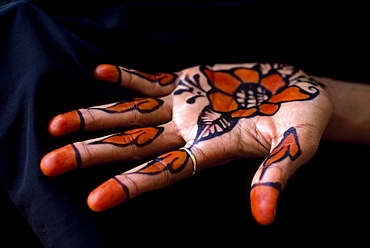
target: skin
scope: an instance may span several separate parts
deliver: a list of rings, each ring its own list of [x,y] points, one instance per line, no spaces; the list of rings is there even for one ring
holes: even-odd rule
[[[192,175],[194,168],[193,160],[186,151],[178,148],[187,147],[197,160],[197,170],[225,163],[238,158],[259,157],[267,157],[256,173],[251,186],[251,205],[252,213],[257,222],[263,225],[271,224],[275,217],[277,200],[289,177],[303,164],[313,156],[323,135],[328,139],[350,141],[353,134],[347,131],[338,138],[337,131],[341,129],[336,123],[346,113],[335,111],[342,100],[330,95],[342,90],[328,79],[317,78],[313,79],[295,67],[267,64],[252,63],[233,65],[216,65],[212,67],[197,66],[174,73],[148,74],[111,65],[99,65],[93,73],[96,79],[112,83],[117,83],[122,87],[142,93],[144,97],[130,101],[76,110],[59,115],[52,119],[48,127],[50,134],[57,137],[73,132],[90,131],[115,127],[140,126],[144,127],[106,137],[74,143],[50,152],[41,160],[40,168],[45,175],[52,177],[77,169],[110,162],[129,160],[142,160],[149,156],[157,155],[157,158],[114,177],[103,183],[90,193],[87,202],[91,209],[98,212],[106,210],[145,192],[159,189]],[[254,85],[248,84],[242,94],[238,91],[241,84],[253,82]],[[217,122],[223,127],[228,126],[227,131],[212,123]],[[346,128],[356,125],[347,122]],[[256,97],[247,97],[248,92]],[[269,99],[263,101],[258,99],[264,97]],[[277,75],[284,76],[284,82]],[[357,132],[367,131],[365,127]]]

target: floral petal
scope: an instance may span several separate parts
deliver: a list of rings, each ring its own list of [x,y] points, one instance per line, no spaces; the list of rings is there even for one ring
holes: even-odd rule
[[[161,173],[166,170],[168,170],[172,173],[176,173],[182,171],[185,167],[189,159],[189,156],[187,152],[183,150],[174,150],[176,151],[169,152],[154,159],[150,162],[147,163],[143,168],[136,172],[137,173],[142,174],[155,175]]]
[[[204,68],[203,71],[206,76],[213,86],[222,91],[229,94],[233,94],[236,89],[240,86],[241,82],[235,77],[231,74],[225,71],[225,72],[221,71],[217,71],[209,70],[208,68]]]
[[[220,92],[214,92],[216,93],[211,93],[209,94],[209,98],[211,102],[213,109],[218,112],[230,112],[235,110],[238,108],[238,104],[237,103],[232,96],[229,96]]]
[[[274,94],[281,88],[285,86],[286,86],[286,84],[280,74],[275,74],[272,74],[265,77],[261,80],[261,85],[267,89],[273,94]]]
[[[168,85],[176,81],[177,75],[173,73],[157,73],[155,74],[145,73],[138,71],[131,71],[131,73],[135,74],[151,82],[158,83],[163,86]]]
[[[198,122],[198,129],[197,134],[195,139],[197,142],[214,138],[232,130],[234,126],[238,123],[238,118],[230,118],[227,114],[215,112],[210,106],[206,106],[202,111],[199,117]]]
[[[136,110],[142,113],[149,113],[157,109],[163,104],[163,100],[152,98],[136,98],[131,101],[125,101],[113,104],[112,106],[105,108],[100,108],[96,107],[90,109],[100,110],[109,113],[122,113],[134,110]]]
[[[280,106],[281,105],[273,104],[262,104],[262,105],[257,108],[259,108],[259,112],[265,115],[272,115],[276,113]]]
[[[231,117],[248,117],[254,114],[257,110],[256,108],[251,108],[249,109],[241,109],[236,111],[231,114]]]
[[[145,127],[147,128],[142,128],[131,130],[117,134],[109,136],[106,138],[90,143],[90,145],[93,144],[109,144],[122,147],[129,146],[129,145],[144,146],[151,143],[155,139],[163,132],[163,127]]]
[[[243,68],[239,68],[234,71],[234,74],[239,77],[242,81],[244,83],[258,83],[259,81],[259,73],[256,71],[251,69]]]
[[[285,89],[281,92],[277,94],[272,96],[269,101],[269,102],[274,103],[278,103],[292,101],[300,100],[304,100],[312,97],[312,95],[308,94],[302,92],[300,88],[296,86],[291,86]]]

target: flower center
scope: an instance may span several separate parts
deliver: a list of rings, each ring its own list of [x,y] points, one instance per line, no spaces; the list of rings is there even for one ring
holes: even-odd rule
[[[243,83],[238,89],[236,92],[236,98],[235,98],[240,107],[245,108],[249,108],[261,105],[264,102],[268,100],[271,96],[271,95],[270,91],[259,85],[254,83]]]

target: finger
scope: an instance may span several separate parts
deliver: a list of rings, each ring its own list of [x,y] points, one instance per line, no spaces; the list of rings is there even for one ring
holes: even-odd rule
[[[188,143],[185,147],[164,154],[153,160],[115,177],[107,181],[92,191],[88,198],[88,204],[91,209],[98,212],[103,211],[120,204],[143,193],[164,188],[186,177],[193,175],[198,171],[209,166],[214,166],[232,160],[229,158],[224,159],[224,154],[213,154],[218,144],[210,144],[206,146],[196,143],[191,145]]]
[[[297,168],[311,158],[316,148],[313,148],[314,145],[300,144],[296,128],[290,127],[284,134],[278,145],[277,144],[270,154],[265,160],[256,173],[253,179],[252,184],[250,197],[252,214],[258,223],[264,225],[268,225],[273,222],[276,214],[277,201],[280,194],[290,176],[294,173]],[[312,138],[313,144],[316,142],[314,138]],[[305,136],[302,132],[300,137]]]
[[[129,171],[110,179],[91,192],[87,201],[90,208],[94,211],[100,212],[106,210],[122,203],[129,199],[146,192],[167,187],[174,182],[182,179],[193,174],[193,161],[188,152],[182,149],[178,149],[167,153],[151,161]]]
[[[123,67],[106,64],[101,65],[97,66],[94,72],[94,75],[96,79],[109,82],[118,84],[122,87],[150,96],[155,97],[169,95],[176,87],[177,73],[146,73],[135,70],[131,70]]]
[[[55,150],[44,156],[40,164],[40,168],[45,175],[53,177],[79,168],[86,168],[94,165],[114,162],[118,161],[139,160],[152,155],[160,154],[164,152],[181,146],[185,143],[179,135],[176,128],[170,123],[162,126],[141,128],[112,135],[102,138],[71,144]]]
[[[50,134],[57,137],[73,132],[84,131],[89,131],[119,127],[150,126],[165,123],[171,120],[172,112],[172,102],[170,97],[165,97],[161,99],[149,98],[137,98],[130,101],[126,101],[93,107],[80,109],[61,114],[53,118],[50,122],[48,128]]]

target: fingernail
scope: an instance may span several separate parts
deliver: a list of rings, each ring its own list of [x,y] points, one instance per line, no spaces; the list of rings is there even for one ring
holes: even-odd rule
[[[116,66],[107,64],[101,64],[95,68],[94,75],[95,78],[99,80],[105,81],[113,83],[117,83],[120,80],[119,75],[120,71],[118,70]]]
[[[81,118],[78,111],[76,110],[77,111],[72,111],[67,113],[61,114],[53,118],[50,122],[48,128],[50,134],[56,137],[62,136],[66,134],[79,131],[81,127]]]
[[[52,177],[56,176],[75,169],[79,166],[80,161],[78,160],[80,159],[76,153],[72,145],[69,145],[53,151],[43,157],[40,164],[41,171],[46,175]]]
[[[116,179],[110,179],[91,192],[87,200],[88,205],[92,210],[96,212],[100,212],[106,210],[122,203],[128,198],[128,193]]]
[[[277,200],[280,194],[279,190],[273,187],[260,185],[261,186],[254,187],[251,191],[251,196],[250,194],[251,201],[251,205],[252,213],[255,219],[259,224],[263,225],[267,225],[271,224],[274,220],[276,214]]]

